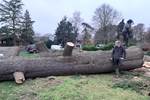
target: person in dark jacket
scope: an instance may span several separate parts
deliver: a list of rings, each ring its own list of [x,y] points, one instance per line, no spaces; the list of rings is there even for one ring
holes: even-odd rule
[[[125,59],[126,57],[126,51],[122,45],[121,46],[121,41],[116,41],[115,43],[115,47],[113,49],[112,54],[112,58],[113,66],[118,77],[120,73],[119,72],[119,67],[121,64],[121,60]]]
[[[124,41],[126,48],[128,45],[129,38],[130,40],[133,36],[132,31],[132,24],[134,23],[133,20],[129,19],[125,25],[122,32],[123,34],[123,43]]]
[[[122,32],[124,28],[125,25],[124,20],[123,18],[122,21],[118,24],[117,29],[117,38],[119,41],[122,37],[120,36],[122,36]]]

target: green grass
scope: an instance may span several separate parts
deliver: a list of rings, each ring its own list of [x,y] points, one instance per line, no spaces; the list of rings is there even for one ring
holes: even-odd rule
[[[114,44],[112,43],[107,43],[109,44],[105,44],[104,46],[98,48],[94,45],[84,45],[82,49],[82,50],[89,51],[94,51],[101,50],[106,51],[111,50],[114,46]]]
[[[21,57],[28,58],[35,58],[40,57],[39,54],[35,53],[30,53],[23,51],[19,53],[20,58]]]
[[[95,51],[100,50],[94,46],[96,45],[84,45],[82,48],[82,50],[89,51]]]
[[[129,87],[128,88],[120,87],[118,86],[123,85],[121,83],[125,78],[127,81],[127,83],[131,82],[131,78],[135,76],[134,75],[126,73],[119,79],[114,78],[114,74],[99,75],[95,75],[83,76],[79,75],[71,76],[64,76],[56,77],[55,80],[51,80],[48,78],[40,78],[32,80],[28,80],[22,85],[17,85],[13,82],[4,82],[0,83],[0,100],[150,100],[150,98],[141,94]],[[130,77],[126,76],[130,75]],[[116,85],[117,83],[118,85],[117,87]],[[148,78],[147,81],[149,80]]]
[[[112,50],[114,46],[114,43],[109,43],[105,45],[102,47],[98,49],[100,50],[107,51],[108,50]]]

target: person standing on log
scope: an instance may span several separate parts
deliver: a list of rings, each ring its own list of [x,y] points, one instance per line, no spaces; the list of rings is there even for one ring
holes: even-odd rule
[[[117,29],[117,38],[118,40],[122,40],[122,32],[124,28],[125,25],[124,20],[123,18],[122,21],[118,24]]]
[[[122,32],[123,34],[123,41],[126,47],[128,47],[128,45],[129,39],[133,38],[132,29],[132,24],[134,23],[133,20],[129,19],[125,25]]]
[[[121,64],[121,60],[125,59],[126,57],[126,51],[122,45],[121,44],[121,40],[120,42],[119,40],[115,42],[115,47],[113,48],[112,55],[112,60],[113,66],[115,70],[115,72],[117,76],[118,77],[120,73],[119,72],[119,67]]]

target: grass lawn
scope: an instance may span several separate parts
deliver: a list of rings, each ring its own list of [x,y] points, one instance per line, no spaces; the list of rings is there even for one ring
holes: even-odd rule
[[[4,82],[0,83],[0,100],[150,100],[150,97],[147,96],[141,93],[146,93],[147,90],[147,92],[150,90],[148,85],[144,90],[143,85],[138,85],[139,81],[133,81],[132,79],[136,76],[130,73],[125,73],[120,77],[122,78],[117,78],[112,74],[108,74],[83,76],[79,75],[71,76],[65,76],[53,77],[56,79],[51,79],[51,77],[45,78],[39,78],[32,80],[28,80],[22,85],[16,85],[15,82]],[[146,82],[146,81],[150,82],[150,79],[146,79],[141,76],[137,76],[141,79],[142,82]],[[132,81],[136,83],[138,84],[132,84]],[[129,83],[130,82],[132,87],[130,87]],[[144,91],[146,91],[145,92],[141,92]]]
[[[40,57],[38,53],[35,53],[33,54],[23,51],[22,50],[19,54],[20,57],[29,58],[35,58]]]

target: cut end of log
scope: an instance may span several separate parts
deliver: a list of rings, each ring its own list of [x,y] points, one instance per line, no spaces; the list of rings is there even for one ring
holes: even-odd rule
[[[67,45],[72,47],[76,46],[71,42],[67,42]]]
[[[24,73],[22,72],[14,72],[13,75],[16,83],[19,84],[23,84],[25,80]]]

